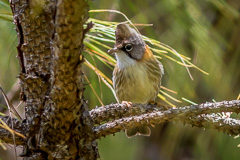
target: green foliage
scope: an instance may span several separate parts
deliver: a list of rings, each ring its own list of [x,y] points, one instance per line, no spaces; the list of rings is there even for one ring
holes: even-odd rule
[[[92,10],[97,9],[112,9],[120,11],[129,17],[133,24],[153,24],[153,26],[140,25],[136,25],[141,34],[149,37],[144,37],[157,57],[164,64],[165,74],[162,81],[165,88],[162,88],[160,96],[165,97],[167,101],[179,106],[179,102],[182,101],[181,105],[190,104],[181,97],[184,97],[196,103],[215,100],[215,101],[236,99],[239,94],[240,82],[240,48],[239,41],[240,31],[239,12],[240,2],[236,0],[227,1],[223,0],[195,1],[164,0],[158,1],[154,0],[144,1],[115,0],[111,1],[106,0],[90,1],[90,6]],[[121,133],[99,141],[100,154],[104,160],[141,159],[149,159],[149,152],[155,159],[160,156],[164,159],[215,159],[238,159],[240,153],[237,147],[239,140],[213,131],[206,131],[176,124],[171,124],[166,126],[157,126],[152,130],[153,134],[150,138],[140,137],[136,137],[132,139],[128,139]],[[86,74],[90,83],[86,88],[85,96],[89,101],[89,106],[97,106],[114,102],[114,96],[111,89],[111,76],[113,67],[116,61],[112,56],[107,54],[107,50],[113,46],[114,42],[114,31],[116,23],[126,21],[126,18],[120,14],[111,12],[95,13],[91,12],[89,21],[95,22],[95,26],[86,37],[85,42],[86,49],[84,55],[89,63],[84,66]],[[18,73],[18,61],[16,57],[16,48],[17,42],[16,33],[13,28],[11,12],[7,0],[0,0],[0,83],[6,92],[15,84]],[[163,44],[167,44],[175,49],[181,54],[176,54],[170,47],[163,45],[162,48],[156,45]],[[198,70],[197,66],[210,74],[208,76],[203,74]],[[191,80],[185,66],[190,67],[189,69],[194,81]],[[182,61],[179,55],[184,59],[185,65]],[[152,45],[149,40],[156,43]],[[92,70],[88,69],[91,65]],[[163,132],[160,128],[164,128]]]
[[[90,17],[89,21],[93,22],[94,26],[86,36],[84,43],[86,46],[86,53],[90,54],[91,58],[96,57],[97,59],[108,67],[112,69],[116,62],[111,55],[107,54],[106,49],[110,49],[114,45],[115,41],[115,35],[116,25],[121,22],[114,22],[98,20]],[[157,40],[150,38],[146,36],[142,36],[142,37],[150,47],[150,48],[156,55],[154,56],[160,60],[164,58],[180,65],[186,67],[190,77],[193,79],[191,74],[188,68],[195,68],[203,73],[208,75],[208,73],[202,70],[189,61],[192,59],[177,52],[172,48],[165,44]],[[110,88],[114,95],[114,91],[112,87],[112,81],[102,72],[89,62],[89,60],[86,60],[87,66],[95,72],[106,85]],[[171,105],[175,107],[176,106],[167,100],[168,98],[176,102],[181,103],[181,101],[176,99],[164,91],[172,93],[174,92],[164,87],[162,87],[165,91],[162,90],[159,96],[162,100]],[[104,12],[108,12],[113,13],[120,14],[126,19],[126,23],[130,23],[137,30],[135,26],[127,17],[127,16],[120,12],[115,10],[90,10],[89,13],[99,12],[97,13]],[[181,98],[188,102],[192,102],[185,98]],[[100,97],[96,93],[94,90],[95,97]],[[142,26],[147,26],[149,25],[139,24]],[[102,100],[98,99],[102,105]],[[90,88],[93,90],[93,87]]]
[[[173,97],[183,101],[182,105],[190,104],[180,97],[183,97],[196,103],[217,100],[215,101],[236,99],[239,94],[240,82],[240,55],[239,36],[240,36],[239,15],[238,9],[240,5],[238,1],[213,0],[205,1],[189,1],[169,0],[155,1],[153,0],[140,2],[136,0],[130,1],[125,0],[108,2],[107,0],[101,0],[97,2],[92,2],[91,9],[114,9],[126,14],[133,24],[153,24],[153,26],[137,26],[142,35],[146,35],[151,38],[162,42],[171,46],[179,52],[186,56],[191,58],[190,62],[209,73],[209,76],[200,73],[198,70],[190,68],[194,81],[192,81],[184,67],[180,67],[178,63],[174,63],[166,57],[159,55],[164,66],[165,72],[163,79],[163,85],[178,93],[165,92]],[[154,129],[151,138],[135,137],[134,140],[142,142],[130,147],[127,144],[124,149],[120,151],[115,151],[115,159],[149,159],[149,151],[155,159],[162,157],[162,159],[181,159],[185,158],[192,159],[237,159],[240,155],[237,146],[240,140],[212,131],[206,131],[176,124],[166,126],[162,132],[160,128]],[[91,13],[90,17],[112,22],[114,21],[121,22],[126,20],[123,16],[115,13]],[[117,146],[122,144],[109,137],[100,141],[100,146],[111,146],[110,141]],[[105,151],[101,150],[100,154],[107,160],[113,159],[108,153],[114,150]],[[137,149],[134,158],[123,154],[130,150]],[[106,67],[98,64],[104,73],[112,71]],[[129,140],[116,134],[116,139],[121,138],[122,143]],[[98,93],[102,93],[101,92],[97,84],[95,88]],[[97,102],[90,101],[90,103],[97,105]],[[104,95],[108,94],[112,93],[104,91]],[[103,100],[103,103],[108,103],[108,100]],[[106,51],[109,48],[101,48]],[[109,41],[108,45],[113,45]],[[90,82],[93,77],[90,76]],[[176,102],[171,99],[170,102]]]
[[[13,18],[12,14],[9,7],[10,6],[8,1],[6,0],[0,0],[0,21],[7,21],[12,22]]]

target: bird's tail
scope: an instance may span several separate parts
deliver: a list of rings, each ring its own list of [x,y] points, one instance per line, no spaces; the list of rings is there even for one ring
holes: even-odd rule
[[[125,130],[125,132],[128,138],[130,138],[134,136],[140,135],[141,136],[149,136],[151,135],[151,131],[149,127],[147,126],[139,126],[137,127],[129,128]]]

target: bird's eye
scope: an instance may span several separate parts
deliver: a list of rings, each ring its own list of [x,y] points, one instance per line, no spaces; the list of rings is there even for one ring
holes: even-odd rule
[[[130,52],[133,48],[134,47],[130,44],[126,44],[128,45],[125,45],[125,48],[127,52]]]

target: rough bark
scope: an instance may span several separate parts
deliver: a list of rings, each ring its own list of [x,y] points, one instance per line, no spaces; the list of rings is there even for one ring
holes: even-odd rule
[[[122,104],[112,104],[93,109],[89,111],[90,119],[94,124],[93,130],[94,130],[93,136],[97,139],[116,133],[125,129],[130,126],[146,125],[159,124],[172,121],[178,122],[201,128],[214,129],[227,134],[232,135],[236,135],[240,134],[240,120],[231,118],[226,114],[230,112],[239,114],[240,110],[240,100],[233,100],[231,101],[213,102],[209,102],[197,105],[186,106],[177,108],[171,108],[167,109],[161,105],[157,104],[134,104],[130,105]],[[20,129],[17,130],[21,133],[24,132]],[[11,125],[10,121],[8,121],[7,125]],[[14,142],[8,138],[10,143]],[[15,128],[20,128],[17,124]],[[4,131],[0,131],[0,133]]]
[[[71,0],[46,0],[40,1],[34,0],[30,1],[26,0],[11,0],[11,6],[19,40],[19,44],[17,48],[19,61],[21,66],[21,71],[19,76],[21,87],[21,97],[25,104],[25,130],[22,131],[27,138],[25,150],[22,156],[27,157],[24,159],[51,159],[55,158],[60,159],[96,159],[98,156],[97,145],[95,141],[91,139],[92,134],[92,124],[90,120],[87,107],[83,97],[84,88],[80,57],[83,46],[83,41],[85,32],[83,27],[88,17],[88,5],[86,0]]]
[[[222,112],[227,112],[240,113],[240,100],[233,100],[231,101],[214,102],[209,102],[197,105],[188,106],[176,108],[171,108],[165,111],[163,106],[154,105],[138,104],[133,104],[132,106],[112,104],[102,107],[97,108],[90,111],[90,115],[95,123],[100,125],[94,127],[95,137],[100,138],[120,131],[132,126],[147,125],[161,124],[161,123],[173,121],[182,123],[201,128],[214,129],[225,133],[231,135],[238,135],[240,132],[240,119],[232,119]]]
[[[25,128],[25,123],[23,123],[18,120],[14,118],[12,118],[8,116],[0,116],[0,118],[5,124],[11,128],[12,125],[14,131],[19,133],[22,134],[25,132],[26,126]],[[4,141],[3,142],[12,144],[14,143],[13,140],[13,134],[11,133],[7,130],[1,127],[0,128],[0,140]],[[24,145],[26,141],[27,140],[22,137],[18,136],[15,133],[15,141],[16,145]]]

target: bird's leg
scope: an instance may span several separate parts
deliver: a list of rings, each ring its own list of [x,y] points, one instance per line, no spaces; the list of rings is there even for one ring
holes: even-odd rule
[[[150,101],[149,103],[148,101],[148,105],[151,105],[149,106],[153,105],[160,109],[161,110],[167,110],[173,107],[170,106],[159,102],[154,101]]]
[[[128,101],[122,101],[121,103],[127,106],[127,107],[131,107],[132,106],[132,102]]]

